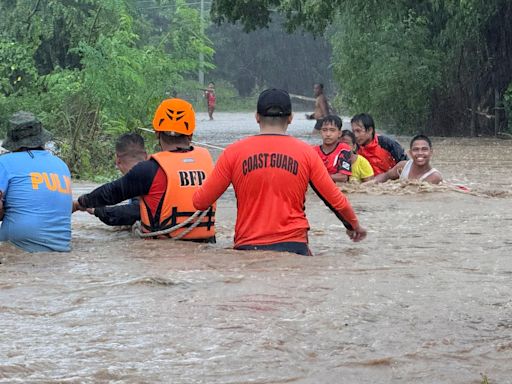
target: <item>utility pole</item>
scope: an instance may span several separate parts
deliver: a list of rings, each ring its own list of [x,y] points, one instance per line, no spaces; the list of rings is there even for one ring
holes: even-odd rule
[[[199,65],[198,80],[200,84],[201,87],[204,87],[204,56],[202,52],[200,52],[199,55]],[[204,0],[200,0],[200,32],[202,36],[204,33]]]

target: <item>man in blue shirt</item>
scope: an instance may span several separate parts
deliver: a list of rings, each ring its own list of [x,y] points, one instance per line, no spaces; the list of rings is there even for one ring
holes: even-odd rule
[[[70,251],[71,233],[71,219],[72,201],[70,172],[66,164],[59,158],[44,150],[44,145],[49,139],[49,133],[42,127],[41,123],[33,114],[26,112],[17,112],[10,118],[8,132],[2,146],[11,152],[0,156],[0,241],[9,241],[27,252],[56,251]]]

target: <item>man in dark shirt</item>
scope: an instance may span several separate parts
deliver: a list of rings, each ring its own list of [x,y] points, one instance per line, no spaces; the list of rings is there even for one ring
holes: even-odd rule
[[[147,159],[148,155],[145,149],[144,141],[143,137],[136,133],[127,133],[120,136],[117,140],[115,146],[115,162],[116,166],[123,175],[127,173],[138,163]],[[87,211],[100,219],[104,223],[111,226],[133,225],[136,221],[140,220],[139,198],[132,198],[125,204],[113,206],[109,206],[94,208],[88,208]]]

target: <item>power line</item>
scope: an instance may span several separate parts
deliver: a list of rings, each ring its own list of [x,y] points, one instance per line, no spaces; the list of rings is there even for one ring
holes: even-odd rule
[[[148,6],[138,7],[139,10],[150,10],[161,9],[174,8],[178,6],[175,2],[174,4],[164,4],[152,6]],[[203,4],[203,5],[207,5],[211,6],[212,2],[211,0],[197,1],[198,0],[191,2],[185,2],[184,4],[188,6],[195,6]],[[150,3],[150,1],[147,2]]]

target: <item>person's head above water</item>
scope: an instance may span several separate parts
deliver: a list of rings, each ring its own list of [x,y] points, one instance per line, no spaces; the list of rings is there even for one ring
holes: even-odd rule
[[[421,140],[426,142],[427,143],[429,148],[432,149],[432,144],[431,140],[427,136],[422,134],[417,134],[419,135],[415,135],[411,140],[410,144],[410,148],[412,148],[414,143],[417,141]]]
[[[357,148],[357,143],[355,135],[352,131],[348,130],[342,130],[341,135],[340,141],[343,142],[347,144],[352,148],[353,152],[356,152]]]
[[[324,90],[324,85],[321,83],[315,83],[314,86],[313,90],[314,92],[314,96],[317,97],[322,94],[323,94]]]
[[[322,126],[320,131],[322,138],[324,149],[337,145],[341,136],[342,120],[339,116],[335,115],[328,115],[322,119]]]
[[[373,140],[375,136],[375,124],[373,119],[371,115],[364,113],[355,115],[351,120],[351,124],[352,130],[356,138],[357,145],[363,146],[367,144]]]
[[[418,166],[429,166],[429,164],[433,154],[432,142],[427,136],[422,134],[418,134],[411,139],[409,152],[412,159],[414,163]]]
[[[45,144],[49,141],[51,137],[50,133],[43,128],[41,122],[30,112],[18,111],[9,118],[9,125],[6,137],[2,145],[5,149],[12,152],[27,149],[32,149],[43,148]]]
[[[122,174],[126,174],[133,166],[139,162],[147,159],[147,153],[146,151],[143,137],[136,133],[127,133],[118,137],[115,144],[116,166]]]
[[[322,124],[325,125],[327,124],[335,126],[339,130],[341,131],[342,125],[343,124],[342,120],[339,116],[330,114],[332,115],[328,115],[322,119]]]
[[[259,95],[257,106],[256,119],[262,131],[274,131],[277,133],[284,133],[292,120],[292,108],[290,96],[286,91],[279,89],[272,88],[264,91]]]
[[[193,133],[195,129],[195,113],[191,104],[184,100],[177,98],[165,99],[157,108],[153,121],[153,126],[160,144],[163,150],[171,150],[180,147],[188,147],[192,138]]]

